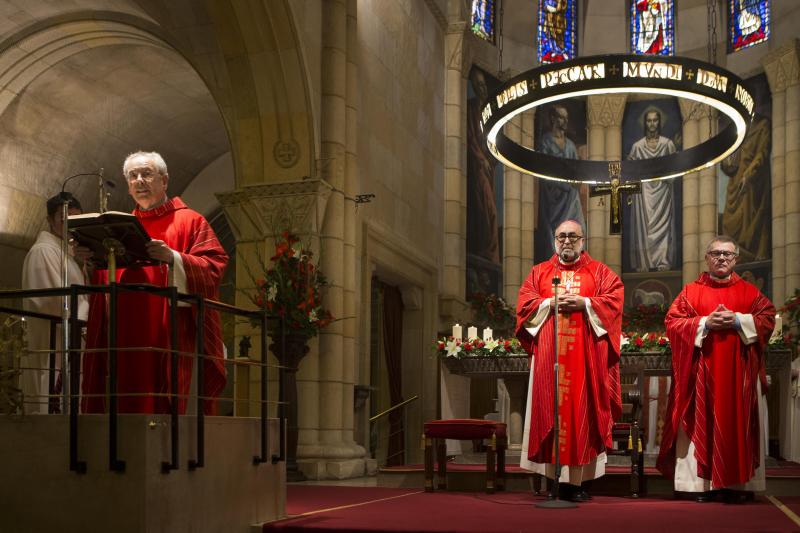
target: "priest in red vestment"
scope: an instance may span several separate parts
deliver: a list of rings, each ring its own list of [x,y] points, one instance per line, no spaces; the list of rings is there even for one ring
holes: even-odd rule
[[[146,245],[149,256],[159,261],[159,265],[117,270],[117,282],[177,287],[179,292],[193,294],[212,299],[218,299],[218,289],[228,258],[209,224],[203,216],[187,207],[179,197],[167,198],[168,171],[163,158],[156,152],[136,152],[127,157],[123,166],[130,194],[137,204],[133,214],[139,219],[152,240]],[[118,404],[120,413],[166,413],[170,412],[171,371],[171,354],[154,348],[169,349],[171,340],[169,300],[159,296],[119,291],[117,344],[120,348],[131,347],[144,349],[118,352]],[[204,379],[202,395],[212,398],[218,395],[226,383],[219,313],[206,308],[203,329]],[[107,352],[87,352],[83,359],[83,410],[89,413],[104,412],[108,364]],[[106,295],[94,295],[91,300],[88,323],[87,348],[107,348],[108,307]],[[196,341],[195,307],[187,304],[178,308],[178,351],[194,353]],[[179,411],[185,412],[193,375],[193,357],[180,355],[178,369]],[[105,284],[108,280],[108,270],[97,271],[94,283]],[[214,403],[208,400],[204,412],[214,413]]]
[[[686,286],[671,305],[665,321],[667,333],[672,347],[672,379],[667,417],[657,466],[667,477],[674,477],[676,491],[695,493],[698,501],[709,501],[715,497],[717,488],[722,490],[725,501],[737,502],[742,500],[745,491],[765,489],[763,470],[766,444],[762,420],[766,412],[766,403],[762,394],[764,374],[764,349],[774,328],[775,312],[773,304],[755,287],[733,272],[739,250],[735,242],[727,236],[718,236],[708,244],[705,258],[708,270],[694,282]]]
[[[601,476],[605,473],[606,449],[612,445],[611,432],[613,421],[622,413],[619,383],[619,357],[624,289],[619,277],[605,265],[583,252],[583,232],[580,223],[570,220],[560,224],[555,231],[555,255],[548,261],[535,265],[521,287],[518,296],[516,334],[528,354],[532,356],[521,463],[523,468],[555,478],[554,454],[553,371],[555,344],[553,278],[560,277],[558,331],[559,391],[559,462],[562,466],[559,479],[567,484],[561,497],[578,501],[587,498],[587,494],[579,489],[581,483]]]

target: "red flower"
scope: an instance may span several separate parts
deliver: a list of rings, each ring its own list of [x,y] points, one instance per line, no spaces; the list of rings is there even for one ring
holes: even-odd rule
[[[634,344],[638,347],[642,347],[644,344],[644,342],[642,338],[640,337],[636,337],[634,340]]]
[[[658,344],[661,346],[665,346],[668,342],[666,338],[665,337],[661,337],[660,339],[659,337]]]

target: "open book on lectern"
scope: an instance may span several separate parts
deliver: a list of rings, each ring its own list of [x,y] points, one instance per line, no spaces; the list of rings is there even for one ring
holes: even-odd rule
[[[89,213],[68,216],[68,229],[72,236],[79,244],[90,248],[93,252],[92,262],[99,268],[108,268],[108,249],[113,246],[116,250],[116,265],[120,267],[143,266],[157,264],[155,260],[151,259],[147,253],[146,245],[151,239],[139,220],[133,214],[114,211],[109,211],[102,213]]]

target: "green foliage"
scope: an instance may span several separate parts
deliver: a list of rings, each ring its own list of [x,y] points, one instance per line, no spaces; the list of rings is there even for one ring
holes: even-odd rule
[[[509,307],[504,300],[493,293],[476,292],[469,295],[468,300],[473,311],[475,323],[490,328],[499,335],[510,335],[514,332],[516,321],[516,314],[515,310]]]

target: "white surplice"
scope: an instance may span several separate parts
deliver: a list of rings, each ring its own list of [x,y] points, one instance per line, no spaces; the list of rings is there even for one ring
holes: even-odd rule
[[[27,342],[28,352],[22,361],[21,387],[24,397],[25,412],[31,414],[48,414],[48,375],[50,339],[50,322],[46,320],[28,318],[27,323]],[[42,231],[26,256],[23,265],[22,288],[29,289],[56,288],[62,285],[61,275],[62,261],[61,239],[48,231]],[[57,316],[61,316],[63,303],[60,297],[27,298],[23,303],[24,309]],[[85,284],[84,274],[75,260],[70,256],[68,262],[68,284]],[[88,298],[84,295],[79,297],[78,318],[86,321],[88,314]],[[57,330],[57,349],[61,348],[60,326]],[[56,367],[60,368],[60,353],[56,358]]]

